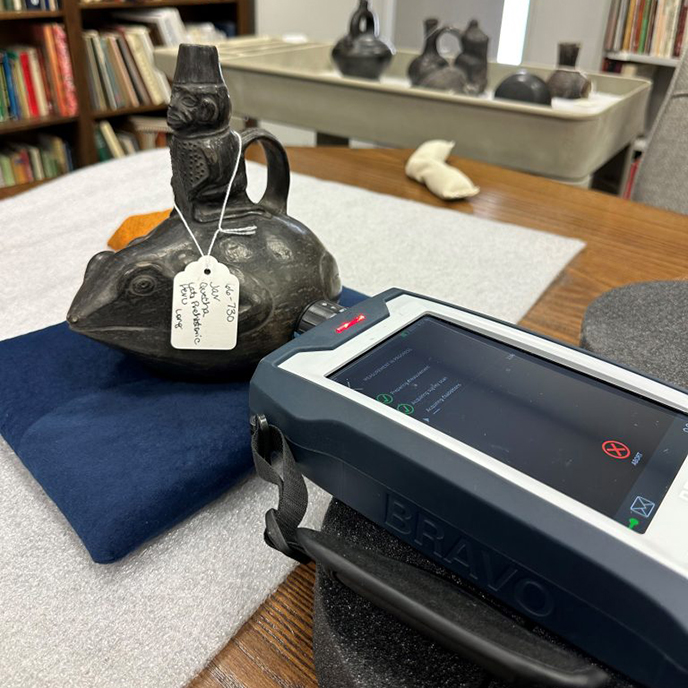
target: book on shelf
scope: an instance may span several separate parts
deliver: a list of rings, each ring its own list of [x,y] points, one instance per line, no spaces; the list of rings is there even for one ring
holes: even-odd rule
[[[34,27],[35,45],[12,45],[0,50],[0,122],[10,120],[21,120],[52,115],[57,116],[73,116],[77,114],[78,107],[70,57],[67,48],[64,27],[58,24],[45,24]]]
[[[40,135],[36,143],[11,143],[0,148],[0,188],[10,187],[53,178],[74,170],[70,146],[58,136]]]
[[[131,116],[116,129],[106,120],[99,122],[95,127],[94,135],[97,154],[100,161],[123,157],[141,151],[157,148],[166,147],[169,130],[165,118],[157,117]]]
[[[146,26],[133,25],[115,25],[101,31],[89,30],[83,32],[87,67],[87,78],[91,103],[95,110],[102,111],[151,105],[162,105],[169,102],[170,90],[166,77],[153,64],[153,50]]]
[[[151,39],[155,46],[176,46],[183,42],[200,43],[211,43],[223,40],[236,35],[236,23],[231,21],[217,22],[183,22],[178,8],[158,8],[154,9],[131,11],[118,11],[114,13],[115,17],[124,22],[133,22],[137,24],[143,24],[149,27]]]
[[[170,46],[176,46],[189,40],[186,29],[177,8],[156,8],[152,9],[129,11],[118,11],[113,14],[117,19],[127,22],[146,25],[150,28],[152,41],[155,45]]]
[[[0,11],[11,12],[15,11],[19,12],[36,10],[51,11],[55,11],[61,9],[61,0],[0,0]]]
[[[605,51],[610,52],[624,52],[661,58],[679,58],[686,44],[686,34],[688,30],[688,0],[612,0],[605,37]]]

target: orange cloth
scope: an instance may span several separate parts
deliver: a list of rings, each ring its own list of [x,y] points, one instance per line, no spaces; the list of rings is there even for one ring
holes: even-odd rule
[[[171,209],[167,210],[131,216],[125,220],[111,237],[108,242],[108,246],[116,251],[122,249],[134,239],[145,235],[170,216]]]

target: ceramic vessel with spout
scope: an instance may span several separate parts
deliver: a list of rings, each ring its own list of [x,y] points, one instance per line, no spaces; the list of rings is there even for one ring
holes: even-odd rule
[[[378,17],[371,9],[368,0],[360,0],[359,5],[351,18],[348,34],[337,42],[332,51],[332,58],[338,69],[343,75],[374,80],[378,79],[389,65],[395,52],[394,47],[388,42],[380,37]]]

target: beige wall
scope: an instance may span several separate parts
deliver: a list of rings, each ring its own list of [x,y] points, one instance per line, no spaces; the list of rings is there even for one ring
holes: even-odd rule
[[[314,40],[335,41],[347,32],[350,17],[357,5],[356,0],[256,0],[255,7],[257,32],[262,34],[281,35],[288,33],[304,34]],[[372,0],[372,5],[380,18],[381,31],[388,36],[393,25],[394,0]]]
[[[557,42],[569,41],[583,43],[578,65],[583,69],[599,71],[601,65],[604,37],[611,0],[531,0],[530,15],[523,58],[523,62],[552,65],[557,61]]]
[[[394,35],[395,44],[400,48],[420,49],[422,45],[423,30],[422,25],[423,19],[427,17],[436,17],[444,24],[454,24],[465,28],[471,19],[477,19],[480,23],[481,27],[490,38],[490,59],[496,58],[504,1],[502,0],[398,0],[396,7],[396,17]]]

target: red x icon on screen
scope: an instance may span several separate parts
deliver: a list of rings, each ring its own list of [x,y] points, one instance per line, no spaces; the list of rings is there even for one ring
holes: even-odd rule
[[[612,440],[607,440],[602,444],[602,448],[605,453],[611,457],[617,459],[627,459],[630,455],[630,450],[628,446],[620,441]]]

